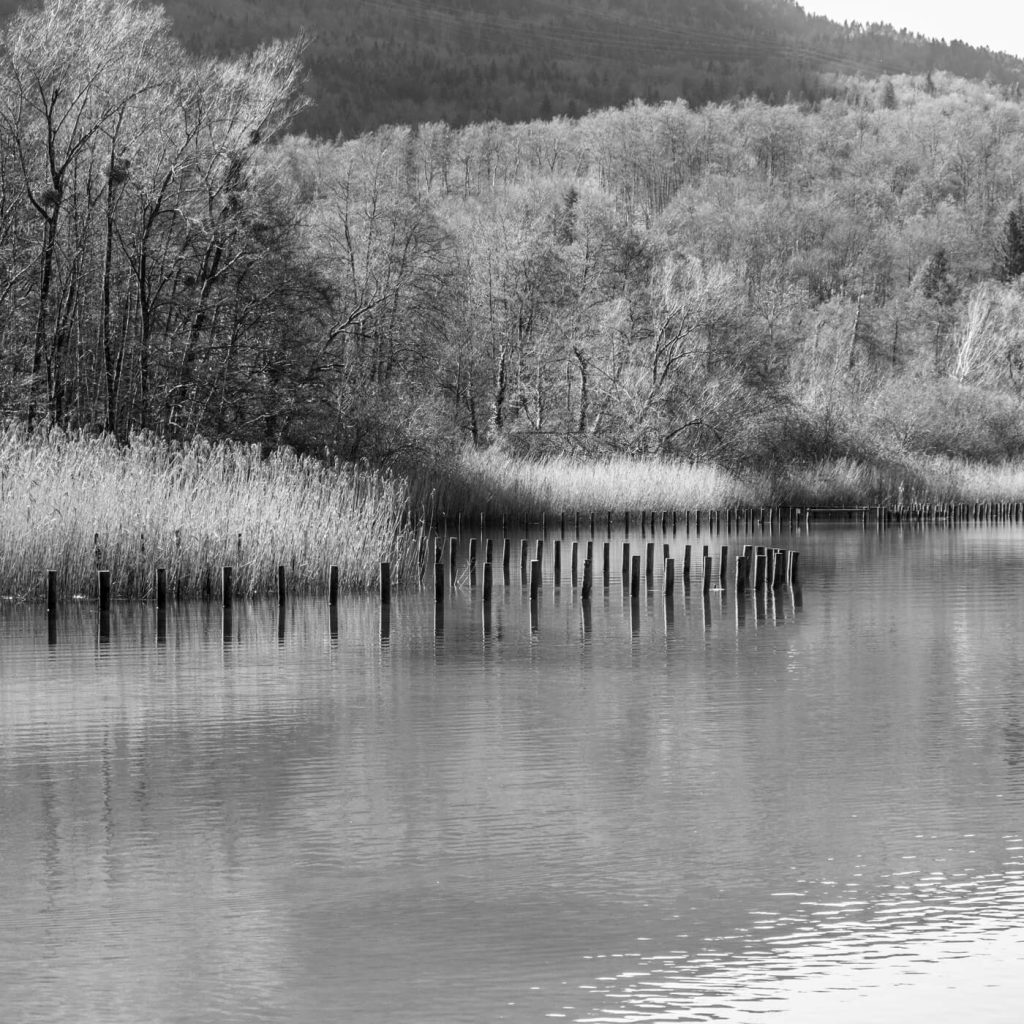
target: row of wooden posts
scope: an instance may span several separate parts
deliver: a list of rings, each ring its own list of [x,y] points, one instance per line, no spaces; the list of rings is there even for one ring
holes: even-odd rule
[[[578,538],[589,518],[589,534],[594,537],[601,521],[610,537],[616,526],[621,525],[627,537],[636,528],[644,537],[648,531],[653,535],[659,522],[663,533],[680,529],[721,533],[724,525],[726,532],[758,529],[769,530],[786,525],[794,529],[807,524],[816,518],[842,519],[875,523],[934,522],[945,521],[952,524],[975,522],[1021,522],[1024,518],[1024,502],[946,502],[942,503],[908,503],[840,508],[817,508],[789,506],[733,507],[721,510],[629,511],[596,513],[564,512],[540,515],[541,530],[546,535],[556,524],[562,538],[570,528]],[[500,526],[504,534],[510,526],[510,516],[495,517],[480,513],[481,530]],[[461,536],[466,517],[459,513],[456,517],[442,517],[447,528],[454,527]],[[526,525],[525,520],[516,520],[520,526]]]
[[[732,577],[736,591],[741,592],[749,586],[759,589],[798,583],[799,552],[793,550],[748,545],[735,557]],[[620,580],[634,598],[639,595],[642,578],[649,587],[653,585],[656,547],[654,542],[647,542],[645,557],[631,551],[630,542],[623,542]],[[544,541],[538,538],[534,557],[530,558],[530,541],[522,538],[520,546],[520,576],[523,587],[529,585],[531,600],[537,600],[543,583]],[[583,564],[581,595],[585,601],[591,597],[594,574],[594,542],[589,540]],[[669,596],[675,591],[677,563],[670,553],[670,544],[662,545],[664,592]],[[434,576],[435,600],[442,604],[446,588],[442,546],[436,545],[434,551]],[[483,600],[490,601],[493,587],[493,541],[487,539],[483,564]],[[710,590],[714,575],[708,546],[704,545],[700,556],[702,591]],[[558,589],[562,583],[562,550],[560,540],[553,541],[552,585]],[[571,547],[569,581],[574,588],[579,585],[579,542],[573,541]],[[605,588],[611,584],[611,542],[603,543],[601,578]],[[455,585],[458,573],[458,539],[451,537],[448,558],[451,586]],[[722,545],[718,577],[721,588],[727,586],[730,574],[729,547]],[[477,538],[470,539],[467,568],[471,585],[475,585],[478,554]],[[507,586],[510,582],[511,541],[504,537],[501,564],[503,583]],[[694,553],[690,544],[684,546],[681,575],[684,586],[689,584]],[[425,540],[420,551],[421,580],[425,572]]]
[[[693,529],[699,534],[703,529],[720,533],[724,524],[727,533],[736,530],[770,529],[788,522],[794,529],[810,519],[810,510],[794,507],[767,506],[763,507],[733,507],[721,510],[628,511],[596,513],[564,512],[550,515],[542,513],[538,521],[545,536],[557,527],[563,539],[570,528],[578,538],[582,529],[586,529],[588,519],[590,536],[594,537],[601,524],[610,536],[620,525],[627,537],[634,528],[644,536],[648,533],[654,534],[659,523],[663,533],[684,528],[688,534]],[[480,513],[479,525],[482,532],[500,528],[503,535],[515,524],[522,528],[536,525],[536,520],[530,522],[523,518],[504,515],[496,517]],[[459,514],[452,517],[441,515],[441,528],[461,536],[470,519]]]
[[[732,579],[738,593],[750,586],[758,589],[798,583],[798,551],[748,545],[735,558]],[[646,578],[648,588],[654,584],[655,543],[647,542],[646,557],[631,553],[630,542],[623,542],[621,580],[634,598],[639,595],[642,578]],[[537,600],[541,589],[545,541],[537,540],[534,558],[530,559],[529,540],[521,540],[520,575],[523,586],[529,585],[531,600]],[[493,540],[486,541],[482,578],[484,602],[491,601],[494,575]],[[594,571],[594,542],[589,540],[583,562],[581,597],[586,601],[592,594]],[[670,596],[675,589],[677,564],[667,543],[662,546],[664,592]],[[434,582],[436,603],[443,603],[446,589],[442,545],[435,545]],[[111,571],[97,571],[98,600],[101,611],[109,610],[111,602]],[[381,605],[391,605],[391,563],[380,562],[379,593]],[[166,609],[168,599],[167,570],[159,567],[156,574],[156,602],[158,610]],[[702,590],[707,593],[713,581],[712,560],[707,544],[700,555]],[[222,606],[232,607],[234,594],[232,565],[222,567]],[[562,586],[562,541],[553,541],[552,584],[557,588]],[[57,570],[50,570],[47,575],[47,610],[54,614],[58,601]],[[449,538],[450,584],[455,587],[458,576],[459,541],[454,537]],[[579,541],[571,544],[569,583],[574,588],[579,585]],[[478,541],[470,539],[467,567],[470,584],[475,587],[478,558]],[[504,537],[501,564],[503,584],[510,585],[511,541]],[[611,543],[604,541],[601,574],[604,587],[611,585]],[[329,567],[329,604],[336,607],[339,594],[339,566]],[[727,585],[730,567],[728,546],[722,546],[718,578],[723,589]],[[694,553],[690,544],[684,546],[682,565],[682,583],[688,587]],[[286,567],[278,566],[278,600],[283,606],[287,595]],[[420,575],[422,583],[426,569],[426,538],[420,546]]]

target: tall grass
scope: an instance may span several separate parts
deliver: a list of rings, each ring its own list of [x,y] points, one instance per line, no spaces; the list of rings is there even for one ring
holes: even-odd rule
[[[810,466],[789,469],[777,482],[775,500],[788,504],[827,507],[923,503],[1024,501],[1024,461],[977,462],[940,456],[911,455],[890,463],[867,463],[846,459],[823,461]]]
[[[659,460],[639,460],[616,457],[588,460],[562,456],[523,460],[498,451],[466,449],[445,469],[414,481],[413,496],[427,511],[427,517],[439,513],[537,516],[543,512],[559,511],[644,510],[679,508],[723,508],[731,505],[763,503],[772,491],[768,478],[755,474],[742,478],[717,467]]]
[[[888,461],[860,461],[849,458],[830,459],[738,475],[712,465],[698,465],[655,459],[607,458],[589,461],[559,456],[526,461],[492,449],[463,451],[442,471],[413,480],[413,503],[424,508],[428,520],[441,513],[479,514],[536,517],[542,513],[674,509],[723,509],[731,506],[780,504],[808,507],[859,507],[863,505],[992,501],[1024,501],[1024,462],[978,462],[946,457],[905,454]]]
[[[111,569],[114,596],[140,598],[152,593],[156,567],[167,568],[171,593],[192,598],[219,587],[220,566],[235,565],[235,592],[246,597],[276,592],[277,565],[286,565],[290,590],[310,592],[326,587],[330,564],[338,564],[342,588],[368,588],[378,577],[380,560],[390,560],[394,577],[400,581],[415,566],[416,538],[406,524],[408,493],[403,481],[368,470],[332,469],[282,450],[263,460],[256,448],[230,444],[173,446],[143,435],[133,436],[127,446],[119,447],[110,440],[60,434],[30,435],[16,426],[0,431],[0,595],[26,598],[40,595],[47,569],[57,570],[61,594],[93,594],[96,569]]]

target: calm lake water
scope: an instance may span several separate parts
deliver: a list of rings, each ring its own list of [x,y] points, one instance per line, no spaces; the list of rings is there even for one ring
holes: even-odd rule
[[[598,579],[588,618],[575,591],[546,585],[534,617],[516,571],[485,617],[480,591],[461,581],[438,619],[431,593],[397,593],[388,623],[372,599],[346,600],[333,623],[324,602],[240,605],[226,624],[217,606],[173,606],[160,629],[152,607],[118,606],[102,638],[93,606],[67,604],[51,637],[41,607],[0,606],[0,1018],[7,1024],[185,1022],[576,1022],[749,1021],[815,1022],[1020,1022],[1024,986],[1024,530],[1013,526],[861,528],[816,525],[807,533],[776,532],[774,544],[800,549],[802,586],[762,598],[694,587],[667,605],[658,580],[633,608],[617,577],[621,535],[613,538],[613,583],[606,592]],[[657,534],[679,558],[687,537]]]

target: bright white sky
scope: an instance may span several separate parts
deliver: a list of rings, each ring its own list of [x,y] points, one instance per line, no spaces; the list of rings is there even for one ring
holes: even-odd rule
[[[863,23],[883,22],[937,39],[959,39],[967,43],[1013,54],[1024,58],[1024,4],[1019,0],[797,0],[807,13],[824,15],[837,22],[856,21]]]

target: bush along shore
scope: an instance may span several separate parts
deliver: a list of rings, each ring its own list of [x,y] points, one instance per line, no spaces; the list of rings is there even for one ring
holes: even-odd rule
[[[41,600],[48,571],[55,571],[61,597],[95,597],[98,570],[109,570],[114,599],[148,599],[155,594],[157,568],[166,569],[168,592],[175,598],[200,598],[219,591],[221,566],[232,565],[235,595],[247,598],[277,593],[279,565],[285,565],[291,591],[299,593],[327,592],[331,565],[337,565],[339,588],[362,591],[378,584],[380,561],[389,560],[393,579],[400,584],[416,565],[417,539],[408,519],[408,494],[405,482],[375,470],[327,466],[282,450],[262,459],[259,449],[248,445],[195,442],[178,447],[138,433],[123,447],[108,439],[51,432],[45,435],[13,427],[0,431],[0,597]]]

